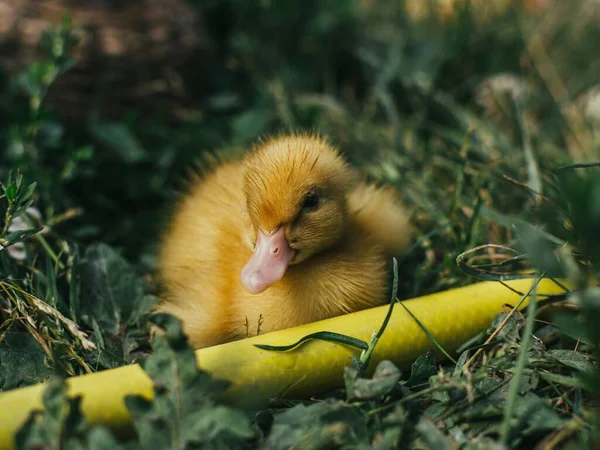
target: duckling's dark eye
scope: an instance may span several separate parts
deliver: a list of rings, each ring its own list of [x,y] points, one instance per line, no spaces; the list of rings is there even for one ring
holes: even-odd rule
[[[315,209],[319,206],[320,202],[320,199],[319,194],[313,191],[310,191],[305,197],[302,206],[303,209],[307,211],[311,211]]]

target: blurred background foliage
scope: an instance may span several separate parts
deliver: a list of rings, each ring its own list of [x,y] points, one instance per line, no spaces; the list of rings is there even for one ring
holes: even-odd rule
[[[187,168],[207,153],[246,148],[262,135],[287,130],[315,130],[331,136],[355,164],[363,165],[372,178],[398,185],[412,208],[419,229],[436,232],[410,254],[427,278],[416,283],[413,295],[462,282],[453,275],[438,276],[465,246],[504,239],[492,225],[477,225],[473,211],[477,203],[518,214],[528,207],[523,193],[489,170],[490,166],[534,188],[540,170],[573,161],[590,160],[597,152],[595,94],[599,61],[589,49],[599,36],[598,8],[593,1],[576,0],[580,7],[562,2],[458,2],[382,2],[331,0],[323,2],[211,1],[186,2],[187,22],[196,24],[197,42],[171,59],[168,55],[183,45],[171,35],[184,25],[154,18],[145,23],[171,33],[158,45],[144,47],[129,40],[139,26],[131,17],[129,35],[123,31],[134,6],[92,1],[103,13],[82,15],[79,54],[57,34],[46,39],[47,55],[11,77],[5,75],[2,87],[2,175],[15,166],[37,183],[42,221],[53,224],[64,213],[69,218],[51,226],[58,233],[82,243],[100,240],[121,249],[128,258],[151,271],[153,244],[173,192]],[[120,13],[121,28],[104,32],[114,39],[123,38],[120,59],[116,63],[106,36],[104,53],[88,51],[89,30],[116,27],[107,21]],[[168,63],[178,67],[176,88],[154,91],[140,89],[140,78],[163,81],[171,75],[161,73]],[[92,62],[77,72],[78,63],[96,57],[107,66],[95,79]],[[59,6],[70,7],[75,19],[86,7],[53,1]],[[78,109],[65,99],[75,96],[89,101]],[[72,70],[78,78],[69,85],[59,82]],[[135,66],[143,56],[151,76]],[[155,48],[154,58],[134,53]],[[123,93],[125,87],[140,94]]]
[[[527,266],[569,278],[583,290],[598,277],[600,265],[600,197],[596,161],[600,160],[600,63],[596,49],[600,37],[600,2],[593,0],[483,0],[479,1],[421,0],[312,0],[287,2],[224,0],[114,1],[0,0],[0,178],[3,182],[0,265],[4,303],[0,315],[0,368],[11,366],[23,347],[43,357],[7,379],[0,376],[4,390],[46,377],[50,366],[74,375],[132,361],[147,350],[141,322],[153,301],[156,283],[153,276],[155,241],[188,170],[218,153],[245,152],[260,136],[287,131],[313,130],[328,135],[370,179],[394,185],[402,192],[420,236],[400,261],[402,297],[412,297],[485,279],[499,279]],[[591,294],[580,298],[578,305],[598,314],[598,299]],[[557,339],[567,348],[582,336]],[[598,336],[588,336],[584,342],[597,343]],[[522,265],[525,253],[533,264]]]

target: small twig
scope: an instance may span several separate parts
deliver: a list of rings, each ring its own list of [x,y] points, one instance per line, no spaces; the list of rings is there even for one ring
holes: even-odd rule
[[[561,443],[572,435],[580,429],[579,423],[575,420],[574,420],[567,423],[552,433],[536,446],[534,450],[552,450],[558,447]]]
[[[503,173],[502,178],[511,183],[515,185],[523,188],[527,190],[531,193],[546,201],[555,205],[557,205],[557,204],[554,200],[535,190],[531,188],[531,187],[524,183],[514,179]]]
[[[589,162],[587,163],[579,163],[566,165],[555,168],[554,170],[557,171],[570,169],[585,168],[597,167],[600,166],[600,162]]]
[[[260,333],[260,329],[263,323],[263,316],[261,312],[259,315],[259,317],[257,327],[256,335],[258,336]]]

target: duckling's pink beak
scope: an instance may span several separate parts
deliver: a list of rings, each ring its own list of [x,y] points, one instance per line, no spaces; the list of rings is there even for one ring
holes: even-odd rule
[[[294,250],[290,248],[285,236],[285,231],[284,227],[280,227],[275,233],[268,235],[259,230],[254,253],[242,270],[241,275],[241,282],[248,292],[254,294],[258,294],[264,291],[282,278],[294,256]]]

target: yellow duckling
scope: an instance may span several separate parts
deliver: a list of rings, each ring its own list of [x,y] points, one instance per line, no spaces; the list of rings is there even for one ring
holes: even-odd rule
[[[411,239],[409,220],[393,189],[366,184],[326,139],[312,135],[285,135],[263,142],[241,159],[220,164],[209,174],[195,181],[177,205],[162,239],[159,252],[159,273],[165,290],[157,310],[173,314],[180,319],[192,345],[201,348],[255,335],[259,329],[262,334],[380,305],[388,301],[391,256],[401,254]]]

